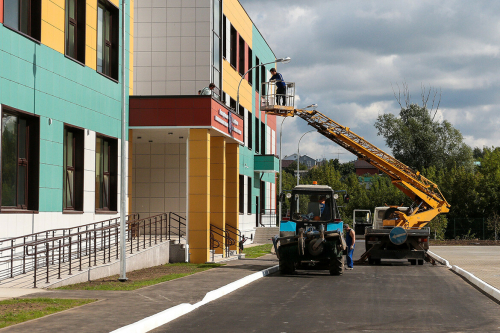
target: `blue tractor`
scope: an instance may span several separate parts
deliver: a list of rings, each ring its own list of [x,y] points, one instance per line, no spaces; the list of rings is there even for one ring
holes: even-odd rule
[[[334,193],[331,187],[323,185],[298,185],[287,196],[291,202],[289,220],[280,221],[280,235],[273,237],[273,242],[279,262],[279,269],[282,274],[291,274],[297,269],[328,269],[331,275],[343,275],[343,256],[346,246],[343,234],[343,223],[340,217],[337,204],[338,194]]]

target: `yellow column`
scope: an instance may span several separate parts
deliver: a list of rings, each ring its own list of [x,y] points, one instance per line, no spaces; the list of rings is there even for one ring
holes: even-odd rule
[[[189,223],[189,233],[190,261],[193,263],[204,263],[209,261],[209,246],[210,204],[210,155],[211,151],[209,130],[205,129],[191,129],[189,137],[189,193],[188,197],[189,203],[189,209],[188,213]]]
[[[226,146],[226,224],[238,229],[239,227],[239,183],[238,185],[239,177],[239,144],[235,143],[227,143]],[[229,248],[232,250],[238,250],[238,244]]]
[[[210,186],[211,190],[210,205],[210,218],[211,224],[215,226],[214,231],[215,239],[220,242],[220,246],[215,249],[216,253],[224,253],[225,245],[225,239],[216,233],[224,234],[220,229],[225,230],[226,192],[226,140],[222,137],[211,137],[210,146],[211,146],[210,159]]]

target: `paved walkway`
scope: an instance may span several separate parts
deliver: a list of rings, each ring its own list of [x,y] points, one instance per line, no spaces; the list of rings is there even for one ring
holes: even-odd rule
[[[450,265],[455,265],[469,272],[490,285],[500,290],[500,246],[432,246],[429,250],[449,261]]]
[[[60,332],[109,332],[145,318],[182,303],[195,303],[202,300],[206,293],[226,285],[239,279],[277,264],[276,255],[267,255],[257,259],[244,259],[227,262],[225,266],[219,267],[178,279],[131,291],[87,291],[53,290],[43,293],[43,297],[60,298],[94,298],[100,301],[35,320],[5,328],[0,332]],[[38,293],[26,297],[39,297]]]

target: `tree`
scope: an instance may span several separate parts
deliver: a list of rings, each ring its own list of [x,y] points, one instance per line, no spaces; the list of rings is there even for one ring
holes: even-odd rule
[[[454,128],[449,122],[445,120],[441,122],[435,121],[428,109],[424,106],[422,107],[416,104],[411,104],[404,107],[402,107],[398,118],[393,114],[383,114],[378,116],[375,126],[378,130],[378,134],[384,137],[387,145],[392,151],[393,156],[405,164],[417,170],[421,170],[432,166],[449,169],[455,166],[463,166],[472,169],[473,162],[472,149],[463,142],[463,137],[460,131]]]
[[[497,241],[498,239],[498,234],[500,230],[500,215],[496,212],[494,212],[487,220],[487,226],[488,230],[490,230],[494,231],[494,240]]]
[[[295,175],[297,168],[297,163],[298,162],[294,161],[287,167],[283,168],[283,171],[288,173],[292,175]],[[301,163],[300,162],[299,169],[300,170],[307,170],[307,166]]]

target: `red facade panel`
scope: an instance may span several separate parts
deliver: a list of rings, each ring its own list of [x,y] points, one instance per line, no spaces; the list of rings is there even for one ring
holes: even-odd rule
[[[5,1],[1,0],[0,1],[0,23],[3,23],[3,2]]]
[[[190,97],[163,98],[159,97],[151,98],[130,98],[130,107],[129,118],[130,126],[173,126],[192,127],[197,126],[212,127],[217,129],[221,132],[240,141],[243,141],[243,119],[234,113],[229,111],[224,105],[209,97],[189,96]],[[230,122],[232,124],[229,129]]]

